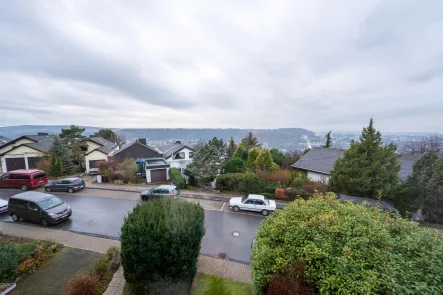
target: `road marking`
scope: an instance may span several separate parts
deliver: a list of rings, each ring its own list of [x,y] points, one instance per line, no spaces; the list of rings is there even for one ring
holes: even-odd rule
[[[221,209],[219,210],[222,211],[223,211],[224,207],[226,203],[227,202],[223,202],[223,205]]]

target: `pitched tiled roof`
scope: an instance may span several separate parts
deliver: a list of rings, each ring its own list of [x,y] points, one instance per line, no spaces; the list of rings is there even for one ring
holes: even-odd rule
[[[326,174],[330,174],[333,169],[335,163],[337,159],[343,156],[344,150],[342,149],[330,148],[314,147],[304,155],[296,162],[292,166],[292,167],[300,169],[318,172]]]
[[[170,164],[166,162],[163,158],[149,158],[151,159],[146,159],[146,168],[151,168],[156,167],[160,168],[161,167],[170,167]]]
[[[90,140],[100,145],[101,145],[101,147],[97,149],[102,152],[107,154],[111,152],[116,146],[116,144],[112,142],[101,137],[91,137],[87,139]]]
[[[305,170],[318,172],[323,173],[329,175],[332,170],[337,159],[343,156],[345,150],[340,149],[330,148],[314,147],[308,152],[300,158],[297,162],[292,165],[292,167]],[[405,181],[412,172],[413,166],[415,162],[420,158],[420,155],[401,155],[398,160],[400,164],[400,168],[399,175],[400,180]]]
[[[35,136],[32,138],[30,138],[37,141],[37,142],[26,144],[25,145],[45,153],[49,152],[54,140],[54,136],[50,135],[45,135],[47,136]]]
[[[186,147],[187,148],[193,151],[193,149],[183,144],[179,143],[173,143],[175,144],[170,144],[157,147],[158,151],[159,149],[163,155],[165,159],[169,158],[170,156]]]

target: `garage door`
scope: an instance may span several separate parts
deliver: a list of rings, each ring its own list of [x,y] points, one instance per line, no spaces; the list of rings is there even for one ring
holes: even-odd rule
[[[26,169],[25,158],[23,157],[21,158],[6,158],[6,163],[7,171],[11,171],[19,169]]]
[[[99,168],[100,163],[104,161],[105,160],[90,160],[89,163],[90,170],[92,168]]]
[[[160,169],[156,170],[151,170],[151,181],[152,183],[165,182],[167,181],[166,170],[167,169]]]

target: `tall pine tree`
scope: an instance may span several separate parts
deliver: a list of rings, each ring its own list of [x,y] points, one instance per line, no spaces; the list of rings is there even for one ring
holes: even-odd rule
[[[62,166],[62,175],[69,175],[75,172],[75,168],[72,162],[71,158],[70,151],[65,143],[57,136],[55,136],[51,147],[50,150],[51,153],[57,155],[61,162]]]
[[[75,125],[71,125],[70,128],[61,130],[60,137],[66,144],[70,150],[71,158],[72,163],[77,166],[78,170],[82,170],[86,167],[83,166],[85,162],[84,157],[85,152],[87,149],[86,138],[83,134],[86,128],[81,128]]]
[[[227,147],[227,152],[226,152],[228,160],[232,158],[234,154],[237,149],[237,146],[232,136],[231,137]]]
[[[392,144],[384,145],[381,137],[381,133],[374,129],[372,117],[369,126],[363,129],[362,133],[358,141],[351,142],[351,147],[345,151],[344,156],[336,161],[334,168],[331,172],[330,188],[335,192],[350,195],[373,198],[387,198],[396,189],[399,183],[398,173],[400,169],[400,165],[398,161],[399,156],[395,154],[396,150],[396,146]]]
[[[243,142],[245,146],[247,150],[248,150],[254,147],[258,147],[260,146],[259,142],[257,138],[252,132],[248,132],[248,133],[242,140],[242,144]]]

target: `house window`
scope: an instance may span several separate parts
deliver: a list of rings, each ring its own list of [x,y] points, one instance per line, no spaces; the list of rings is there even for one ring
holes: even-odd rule
[[[193,152],[189,152],[189,158],[193,158]]]
[[[85,152],[89,149],[88,148],[87,146],[81,146],[81,151]]]
[[[181,153],[177,153],[174,158],[175,159],[185,159],[185,153],[183,152],[179,152]]]

